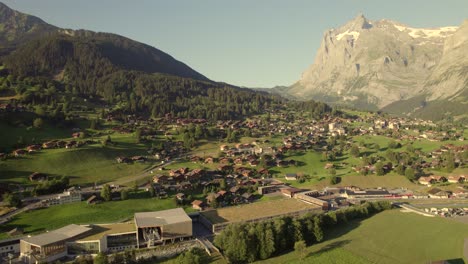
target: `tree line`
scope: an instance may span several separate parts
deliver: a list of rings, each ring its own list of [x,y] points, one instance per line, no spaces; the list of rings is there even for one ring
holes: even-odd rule
[[[215,237],[214,244],[221,249],[223,253],[231,263],[240,263],[253,262],[257,260],[264,259],[290,251],[294,249],[296,243],[303,241],[306,245],[310,245],[321,242],[331,230],[339,226],[345,225],[350,221],[357,219],[364,219],[384,210],[390,209],[392,205],[387,201],[377,201],[373,202],[369,202],[336,211],[331,211],[320,215],[308,214],[298,218],[286,217],[277,218],[273,220],[254,223],[239,223],[228,225],[220,234]]]

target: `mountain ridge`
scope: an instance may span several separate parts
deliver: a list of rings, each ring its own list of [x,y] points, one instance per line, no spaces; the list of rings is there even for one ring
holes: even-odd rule
[[[285,92],[297,98],[312,98],[322,100],[328,103],[344,105],[372,110],[377,110],[399,101],[411,99],[416,96],[424,95],[428,101],[449,99],[456,97],[466,89],[466,75],[468,63],[466,54],[468,50],[466,36],[468,27],[466,22],[459,27],[413,28],[398,22],[384,19],[375,21],[369,20],[362,15],[358,16],[336,29],[327,30],[323,35],[322,42],[312,65],[304,71],[299,81],[289,87]],[[455,74],[451,69],[456,66]]]

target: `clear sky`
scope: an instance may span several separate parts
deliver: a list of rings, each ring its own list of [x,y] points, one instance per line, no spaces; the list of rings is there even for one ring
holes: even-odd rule
[[[2,1],[15,10],[37,16],[58,27],[116,33],[153,46],[184,62],[210,79],[248,87],[271,87],[277,85],[290,85],[299,79],[302,73],[313,61],[323,34],[327,29],[340,26],[360,13],[372,20],[385,19],[395,20],[413,27],[459,26],[464,19],[468,19],[468,0],[296,0],[189,0],[139,0],[6,0]]]

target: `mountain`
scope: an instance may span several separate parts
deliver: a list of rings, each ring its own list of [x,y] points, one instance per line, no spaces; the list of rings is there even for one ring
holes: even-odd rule
[[[48,68],[43,65],[33,65],[38,61],[28,59],[48,56],[47,61],[58,67],[65,67],[66,61],[77,59],[74,51],[81,48],[91,49],[96,59],[106,59],[115,66],[122,69],[141,71],[149,73],[161,73],[200,80],[208,80],[206,77],[165,53],[153,47],[118,35],[106,33],[98,33],[86,30],[78,30],[62,29],[48,24],[39,18],[19,12],[8,7],[0,2],[0,47],[3,55],[15,51],[6,62],[11,64],[15,59],[23,57],[23,68],[30,68],[35,72],[37,67]],[[53,60],[57,59],[53,55],[62,55],[62,66]],[[51,45],[55,48],[54,54],[48,53]],[[19,67],[16,61],[13,67]],[[55,46],[59,41],[60,45]],[[56,71],[60,69],[50,69]]]
[[[56,27],[48,24],[39,18],[19,12],[10,8],[4,4],[0,2],[0,50],[1,54],[7,53],[9,51],[14,48],[14,46],[29,40],[55,32],[56,32],[60,29]]]
[[[212,81],[164,52],[148,45],[115,34],[78,30],[63,29],[50,25],[38,18],[15,11],[2,4],[0,4],[0,27],[3,31],[0,36],[0,46],[3,52],[0,56],[1,65],[0,74],[0,92],[11,95],[16,94],[20,104],[30,108],[49,106],[53,108],[54,118],[65,118],[65,109],[82,109],[88,106],[77,105],[78,99],[94,103],[93,107],[105,107],[117,115],[133,114],[137,113],[148,116],[161,117],[167,114],[180,118],[201,118],[213,120],[236,119],[259,113],[275,102],[282,100],[277,96]]]
[[[358,16],[338,29],[331,29],[325,32],[314,62],[302,75],[301,79],[296,83],[288,88],[286,92],[298,98],[312,98],[334,104],[338,104],[373,110],[384,109],[396,103],[411,100],[419,102],[406,109],[405,114],[411,114],[424,108],[428,103],[443,100],[453,101],[467,90],[468,68],[467,54],[468,50],[467,32],[468,25],[466,21],[460,27],[422,28],[413,28],[394,21],[386,20],[373,21],[369,20],[362,15]]]

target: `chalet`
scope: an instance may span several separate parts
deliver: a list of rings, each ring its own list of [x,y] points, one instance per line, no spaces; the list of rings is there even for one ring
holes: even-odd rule
[[[86,202],[88,203],[86,204],[96,204],[101,202],[101,200],[98,196],[94,195],[92,195],[92,196],[88,198]]]
[[[232,170],[232,166],[228,165],[221,165],[217,167],[218,172],[219,171],[223,171],[223,172]]]
[[[116,158],[117,163],[129,163],[130,161],[130,159],[126,157],[120,156]]]
[[[221,190],[220,192],[219,190],[217,194],[221,197],[222,197],[226,196],[228,192],[224,190]]]
[[[223,159],[222,157],[219,161],[220,164],[230,164],[231,162],[231,160],[229,158],[225,157]]]
[[[47,149],[53,148],[57,146],[57,141],[50,141],[46,142],[42,144],[42,148]]]
[[[460,175],[458,176],[449,176],[448,178],[448,182],[451,183],[462,183],[466,180],[465,177],[466,176]]]
[[[431,175],[433,176],[421,177],[418,180],[418,181],[420,184],[427,185],[431,184],[444,182],[448,180],[443,176],[437,176]]]
[[[178,184],[179,190],[188,190],[192,189],[193,186],[192,185],[190,182],[185,181],[183,182],[182,182]]]
[[[228,145],[221,145],[220,147],[220,151],[227,151],[229,149]]]
[[[285,167],[289,165],[289,162],[288,161],[280,160],[276,162],[276,165],[279,167]]]
[[[265,175],[269,175],[269,173],[268,169],[264,168],[260,168],[257,170],[258,174]]]
[[[242,197],[244,200],[244,202],[249,203],[253,202],[254,198],[254,197],[255,196],[250,193],[247,192],[243,194]]]
[[[72,137],[75,138],[79,138],[81,134],[80,132],[76,132],[72,134]]]
[[[435,182],[435,180],[429,176],[427,177],[420,177],[418,180],[419,183],[423,185],[427,185],[434,184]]]
[[[233,186],[235,187],[231,187],[229,191],[233,194],[239,194],[241,189],[241,187],[239,186]]]
[[[193,156],[190,158],[191,162],[196,163],[201,161],[201,157],[197,156]]]
[[[293,180],[297,180],[297,174],[295,173],[289,173],[285,175],[285,179],[288,180],[292,181]]]
[[[146,160],[146,158],[142,156],[135,156],[131,157],[131,160],[134,162],[145,162]]]
[[[26,151],[22,149],[18,149],[18,150],[13,151],[13,155],[16,157],[23,156],[27,154],[27,151]]]
[[[203,210],[203,209],[205,206],[204,202],[200,200],[195,200],[191,203],[193,208],[197,210]]]
[[[37,172],[32,173],[29,177],[29,180],[32,181],[44,181],[48,179],[48,176],[46,174]]]
[[[334,164],[332,163],[326,163],[324,167],[326,169],[330,169],[334,167]]]
[[[17,227],[7,232],[7,234],[11,237],[13,237],[23,235],[24,231],[23,228],[19,227]]]
[[[428,193],[429,197],[432,198],[440,199],[445,198],[449,198],[449,193],[438,188],[434,188],[428,191]]]
[[[211,164],[214,163],[214,158],[212,157],[207,157],[204,162],[207,164]]]
[[[27,147],[27,150],[29,153],[34,152],[41,150],[41,145],[37,144],[33,145],[31,145]]]
[[[175,196],[177,200],[182,201],[185,199],[185,194],[183,193],[177,193]]]
[[[157,175],[153,177],[153,182],[156,183],[163,185],[169,184],[170,177],[169,177],[165,175]]]
[[[257,160],[250,160],[249,163],[250,166],[254,167],[258,165],[259,163],[259,161]]]
[[[452,194],[454,194],[452,195],[458,198],[468,198],[468,192],[462,189],[458,189],[454,191],[453,192]]]

